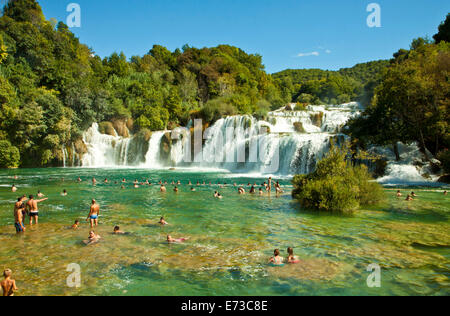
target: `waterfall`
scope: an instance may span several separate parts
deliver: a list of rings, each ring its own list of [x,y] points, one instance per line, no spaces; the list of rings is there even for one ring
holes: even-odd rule
[[[167,131],[159,131],[153,133],[149,141],[148,151],[147,152],[145,156],[145,163],[144,167],[149,168],[156,168],[161,167],[160,154],[160,149],[161,141]]]
[[[104,167],[127,166],[128,162],[128,149],[131,139],[129,138],[123,138],[119,136],[114,136],[101,134],[98,129],[98,124],[94,123],[83,135],[83,141],[87,147],[87,152],[81,159],[82,166],[87,167]]]
[[[62,145],[62,152],[63,164],[63,168],[66,168],[66,159],[68,156],[68,155],[65,145]]]
[[[192,136],[187,129],[180,133],[176,131],[154,131],[149,140],[136,136],[126,138],[101,134],[98,129],[98,124],[94,124],[83,134],[83,140],[87,147],[87,153],[80,158],[81,165],[85,167],[110,167],[133,166],[156,169],[170,166],[177,167],[219,168],[238,173],[273,174],[285,175],[306,174],[314,170],[318,161],[328,152],[332,140],[338,143],[348,137],[340,133],[349,120],[360,115],[360,106],[356,102],[337,106],[309,106],[303,111],[286,111],[285,108],[269,113],[265,121],[246,115],[231,116],[220,119],[205,131],[200,153],[192,153]],[[401,166],[392,162],[392,157],[384,155],[390,161],[388,165],[388,174],[381,182],[398,179],[401,174],[408,174],[407,179],[417,181],[422,178],[418,169],[410,166],[416,163],[409,159]],[[403,152],[412,157],[419,157],[416,147],[409,149],[403,147]],[[166,134],[171,137],[165,139]],[[192,127],[192,122],[187,126]]]

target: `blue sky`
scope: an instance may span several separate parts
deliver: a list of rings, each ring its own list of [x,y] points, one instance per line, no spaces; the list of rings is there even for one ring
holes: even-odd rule
[[[67,15],[66,6],[74,1],[81,6],[81,27],[71,29],[80,39],[102,57],[122,51],[128,56],[146,54],[154,44],[160,44],[173,50],[186,44],[197,47],[208,47],[220,44],[230,44],[241,48],[248,52],[262,55],[267,71],[271,73],[290,68],[309,68],[338,69],[344,67],[350,67],[357,63],[380,59],[390,58],[399,48],[408,48],[412,39],[421,36],[433,36],[437,31],[437,27],[450,10],[450,1],[446,0],[244,0],[131,0],[127,1],[107,0],[40,0],[46,19],[54,18],[66,22]],[[381,28],[368,28],[366,21],[369,14],[366,10],[367,5],[374,2],[381,6]]]

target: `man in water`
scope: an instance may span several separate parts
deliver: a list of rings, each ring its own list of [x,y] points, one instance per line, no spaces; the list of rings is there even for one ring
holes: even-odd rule
[[[12,271],[10,269],[6,269],[3,274],[4,278],[5,279],[1,282],[1,286],[3,291],[3,296],[10,297],[14,296],[14,292],[17,291],[18,291],[15,280],[11,279],[12,275]]]
[[[39,190],[37,194],[37,197],[40,198],[44,197],[44,194]]]
[[[95,177],[93,177],[92,180],[92,184],[95,186],[97,182],[97,181]]]
[[[160,192],[165,193],[167,190],[165,186],[166,185],[161,185]]]
[[[65,188],[61,194],[63,196],[67,196],[68,194],[66,189]]]
[[[11,188],[11,190],[13,193],[17,191],[17,187],[13,184]]]
[[[91,205],[89,214],[86,220],[87,222],[89,219],[90,223],[92,229],[93,228],[95,223],[95,226],[98,226],[98,218],[100,214],[100,206],[97,204],[95,199],[93,199]]]
[[[49,199],[47,198],[46,198],[38,200],[34,200],[33,194],[29,196],[29,200],[27,203],[28,212],[30,219],[30,226],[33,225],[33,220],[34,218],[35,224],[38,224],[39,211],[38,208],[38,204]]]
[[[25,227],[23,223],[24,218],[23,211],[25,208],[25,206],[23,202],[22,203],[23,197],[20,197],[16,203],[15,202],[14,212],[15,222],[15,226],[17,234],[24,232],[26,231]]]
[[[180,192],[179,191],[178,187],[176,186],[175,185],[174,192],[176,193]]]

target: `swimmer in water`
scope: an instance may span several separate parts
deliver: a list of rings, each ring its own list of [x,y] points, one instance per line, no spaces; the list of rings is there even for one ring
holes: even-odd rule
[[[412,192],[411,195],[413,198],[419,197],[414,193],[416,192]]]
[[[121,231],[119,226],[115,226],[113,230],[113,234],[118,235],[125,235],[126,233],[122,231]]]
[[[397,193],[397,198],[401,198],[403,196],[400,190],[398,190]]]
[[[165,186],[163,185],[161,185],[160,190],[160,192],[165,193],[167,190]]]
[[[79,177],[78,176],[77,182],[82,182],[82,179]]]
[[[106,184],[108,183],[108,179],[106,177],[104,180],[105,185]]]
[[[124,185],[121,185],[121,188],[122,190],[126,188],[125,187]]]
[[[73,224],[71,228],[75,230],[77,230],[79,228],[79,224],[80,224],[79,220],[76,220],[74,224]]]
[[[159,220],[159,224],[165,226],[165,225],[169,225],[168,221],[167,223],[166,221],[163,216],[162,218],[161,216],[160,222]]]
[[[94,231],[90,231],[89,235],[88,240],[84,242],[87,245],[98,243],[101,238],[101,236],[96,234]]]
[[[96,185],[97,181],[95,177],[93,177],[92,180],[92,184],[95,185]]]
[[[410,195],[408,195],[406,199],[406,201],[413,201],[414,200],[412,196]]]
[[[262,196],[263,196],[264,193],[261,187],[259,190],[259,195]]]
[[[256,187],[252,186],[249,192],[251,194],[255,194],[256,192],[255,188]]]
[[[61,195],[63,196],[67,196],[68,194],[66,189],[64,189]]]
[[[37,194],[37,197],[41,198],[45,196],[43,195],[45,194],[41,193],[40,189]]]
[[[180,192],[179,191],[178,187],[175,186],[174,191],[176,193]]]
[[[12,193],[13,192],[16,192],[17,191],[17,187],[13,184],[11,188]]]
[[[16,281],[12,279],[12,272],[10,269],[6,269],[3,274],[4,278],[4,280],[0,283],[3,291],[3,296],[6,297],[10,297],[14,296],[14,292],[19,290],[16,286]]]
[[[274,257],[270,258],[269,263],[271,263],[275,265],[283,265],[284,263],[284,258],[280,256],[280,252],[279,249],[275,249],[274,253]]]
[[[190,192],[195,192],[197,190],[193,187],[192,186],[190,190],[192,191]]]
[[[288,263],[293,264],[299,263],[299,258],[296,256],[294,254],[293,248],[289,247],[287,250],[288,255],[287,260]]]
[[[167,242],[170,243],[182,243],[188,240],[188,238],[180,238],[176,239],[172,238],[169,234],[167,237]]]

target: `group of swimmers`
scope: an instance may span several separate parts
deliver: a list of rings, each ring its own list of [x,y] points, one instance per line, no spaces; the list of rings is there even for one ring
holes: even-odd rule
[[[277,266],[281,266],[285,264],[285,263],[292,264],[296,264],[300,263],[300,261],[298,257],[294,255],[294,250],[290,246],[287,250],[287,256],[286,258],[282,257],[279,249],[275,249],[274,254],[274,256],[269,260],[269,264],[271,264]]]
[[[406,201],[412,201],[416,198],[419,197],[414,193],[416,192],[411,192],[411,194],[408,194],[405,200]],[[399,199],[403,197],[403,195],[400,190],[398,190],[396,195]],[[445,192],[444,195],[446,195]]]

